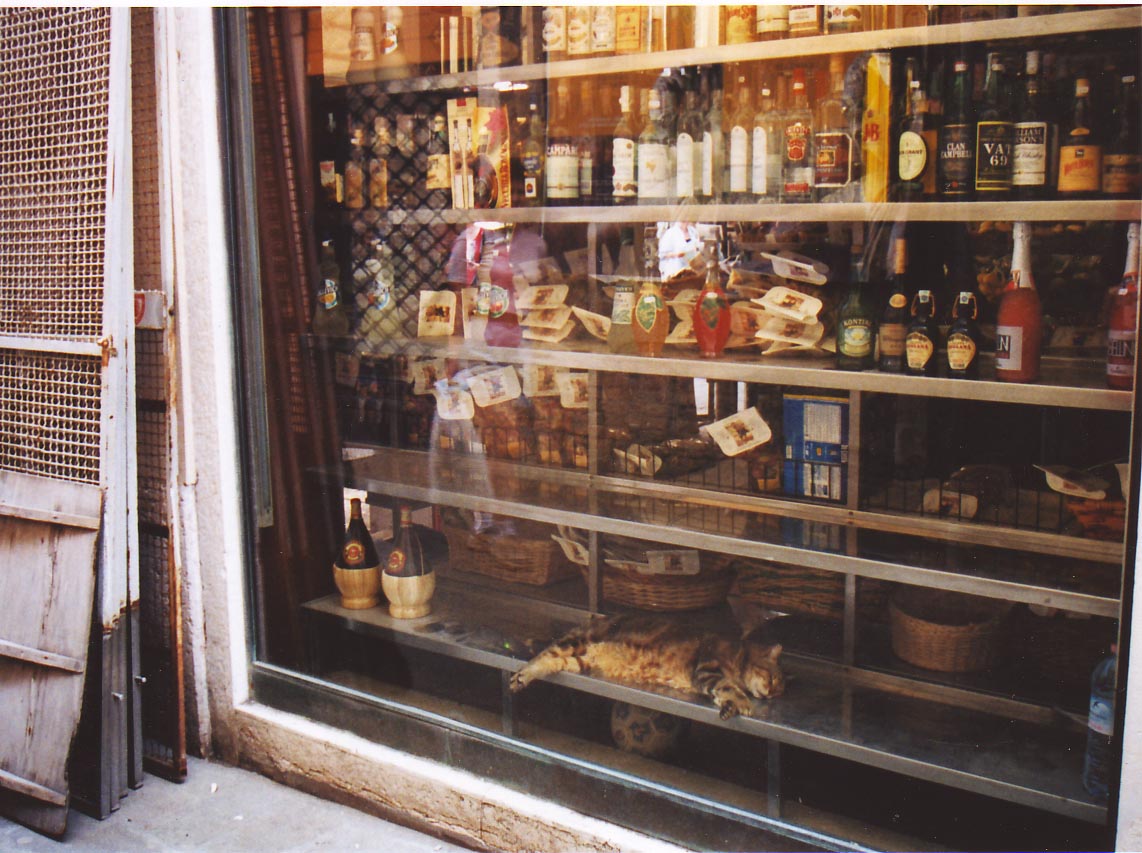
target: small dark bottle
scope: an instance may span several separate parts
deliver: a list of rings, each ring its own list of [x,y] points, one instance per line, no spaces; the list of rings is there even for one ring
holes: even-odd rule
[[[410,507],[402,506],[400,510],[400,524],[384,570],[386,574],[396,577],[414,577],[428,574],[432,571],[419,536],[412,524]]]
[[[931,292],[927,290],[920,290],[912,302],[912,311],[913,319],[905,339],[906,373],[915,376],[936,376],[938,364],[936,354],[939,344],[939,332],[935,319],[935,305]]]
[[[953,312],[954,319],[948,333],[947,348],[948,375],[953,378],[972,379],[979,379],[979,363],[978,359],[981,336],[977,321],[978,307],[974,293],[963,291],[958,295]]]
[[[372,569],[378,567],[380,560],[373,541],[363,521],[361,501],[358,497],[350,500],[350,517],[340,550],[335,562],[336,567],[343,569]]]
[[[883,372],[903,373],[905,368],[905,344],[910,318],[907,278],[907,240],[902,234],[895,242],[895,253],[891,283],[891,292],[879,325],[878,336],[879,342],[878,369]]]

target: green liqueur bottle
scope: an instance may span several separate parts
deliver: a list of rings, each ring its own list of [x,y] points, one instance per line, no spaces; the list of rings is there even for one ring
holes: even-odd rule
[[[838,312],[837,329],[837,368],[847,370],[869,370],[875,367],[876,321],[868,286],[866,268],[862,256],[862,246],[853,243],[851,259],[851,282],[849,291]]]

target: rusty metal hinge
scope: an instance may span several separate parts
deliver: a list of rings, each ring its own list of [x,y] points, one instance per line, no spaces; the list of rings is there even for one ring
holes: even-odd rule
[[[101,349],[101,355],[102,365],[105,369],[108,366],[110,359],[119,354],[113,343],[111,335],[98,340],[97,342]]]

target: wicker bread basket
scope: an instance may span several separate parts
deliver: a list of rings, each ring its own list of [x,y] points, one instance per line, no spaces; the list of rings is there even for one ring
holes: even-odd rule
[[[644,574],[627,563],[608,563],[603,570],[603,598],[607,603],[618,604],[643,610],[671,612],[701,609],[714,606],[724,602],[734,579],[734,574],[726,560],[718,560],[711,566],[704,565],[697,575]],[[587,567],[581,567],[581,572],[587,580]]]
[[[899,591],[889,603],[892,645],[894,653],[907,662],[921,668],[944,672],[970,672],[989,668],[995,661],[1003,618],[1012,605],[1006,602],[930,589],[910,587]]]
[[[496,530],[478,533],[447,522],[443,528],[449,544],[450,560],[449,569],[470,572],[513,583],[542,586],[575,576],[575,568],[565,557],[559,547],[551,538],[551,531],[545,527],[541,529],[517,529],[515,533]]]
[[[839,573],[808,567],[787,565],[761,560],[739,560],[734,564],[737,574],[735,593],[745,600],[779,612],[804,615],[836,621],[843,619],[845,603],[845,577]],[[887,620],[887,602],[890,584],[877,579],[857,578],[857,612],[863,619],[883,623]]]

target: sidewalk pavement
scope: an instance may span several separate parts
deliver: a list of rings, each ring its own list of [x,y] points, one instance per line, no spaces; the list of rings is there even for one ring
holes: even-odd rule
[[[63,845],[0,816],[0,850],[28,853],[167,853],[186,851],[309,853],[313,851],[376,851],[386,853],[463,853],[467,848],[304,793],[245,770],[190,758],[187,780],[179,785],[148,774],[141,788],[131,791],[114,813],[102,822],[71,810]]]

